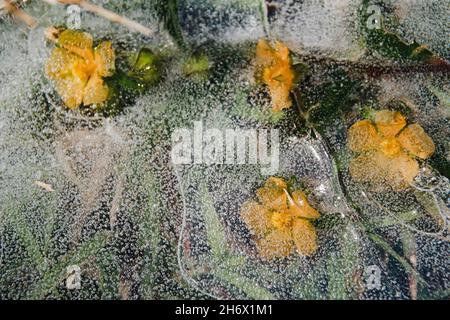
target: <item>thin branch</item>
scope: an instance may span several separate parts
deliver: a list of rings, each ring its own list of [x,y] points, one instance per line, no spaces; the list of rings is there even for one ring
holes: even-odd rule
[[[49,27],[44,30],[44,34],[45,38],[52,42],[56,43],[58,36],[60,32],[57,28],[53,27]]]
[[[41,0],[47,3],[54,5],[59,4],[65,5],[70,4],[79,6],[85,10],[99,15],[111,21],[122,25],[130,29],[141,33],[147,36],[151,36],[154,32],[154,31],[140,24],[125,17],[119,15],[115,13],[100,6],[94,4],[86,0]]]
[[[401,237],[403,246],[403,251],[405,256],[408,260],[416,272],[417,274],[417,255],[416,242],[415,237],[413,233],[409,231],[404,231]],[[417,300],[418,286],[416,274],[409,274],[409,286],[410,296],[412,300]]]
[[[428,63],[419,62],[417,63],[411,63],[400,65],[386,64],[376,61],[369,63],[356,60],[357,61],[342,60],[334,59],[326,56],[322,56],[305,53],[301,53],[297,56],[307,63],[311,63],[324,64],[337,67],[350,67],[356,74],[358,73],[375,79],[387,74],[405,74],[405,75],[413,73],[431,73],[435,72],[450,73],[450,64],[445,60],[437,57]]]
[[[30,28],[34,28],[36,27],[38,23],[36,19],[24,11],[19,8],[13,1],[9,0],[3,0],[3,2],[0,8],[5,10],[7,14],[9,14],[14,17],[14,18],[23,22]]]
[[[415,268],[411,265],[409,261],[400,255],[391,247],[389,243],[380,236],[374,233],[369,233],[368,235],[371,240],[385,251],[399,262],[403,267],[408,274],[415,277],[419,283],[425,287],[429,284],[418,274]]]
[[[54,190],[51,185],[41,181],[36,180],[32,182],[34,183],[33,184],[49,192],[53,192]]]

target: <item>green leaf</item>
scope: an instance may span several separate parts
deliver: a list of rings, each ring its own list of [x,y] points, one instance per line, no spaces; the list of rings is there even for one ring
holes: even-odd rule
[[[203,80],[207,79],[211,67],[211,63],[209,59],[206,55],[201,53],[202,54],[195,54],[190,56],[186,61],[183,66],[183,71],[184,75],[191,77],[198,80]]]
[[[142,48],[139,52],[133,65],[132,69],[128,75],[133,78],[147,85],[155,84],[161,77],[161,63],[160,58],[149,49],[147,48]]]
[[[309,66],[306,64],[302,62],[299,62],[294,64],[293,63],[292,67],[294,74],[294,79],[293,81],[294,85],[297,85],[308,75],[309,71]]]
[[[338,214],[324,214],[317,220],[314,223],[317,229],[321,230],[328,231],[333,229],[342,228],[345,226],[345,220]]]
[[[118,85],[122,88],[126,90],[139,92],[143,90],[143,86],[139,84],[139,82],[135,80],[135,79],[123,72],[116,72],[115,76],[112,79],[112,81],[116,81]]]
[[[120,269],[117,258],[114,253],[115,248],[109,248],[109,251],[101,252],[98,256],[98,260],[97,264],[99,269],[100,274],[99,279],[100,284],[100,288],[102,292],[102,299],[117,299],[119,295]]]
[[[217,213],[214,207],[214,203],[205,183],[203,182],[200,186],[202,209],[207,235],[208,243],[210,245],[211,251],[213,258],[217,261],[221,261],[227,254],[227,247],[226,236],[218,217]]]
[[[179,4],[178,0],[153,0],[153,7],[156,13],[156,15],[160,23],[162,23],[177,45],[181,48],[186,48],[187,44],[185,43],[179,17]]]
[[[317,267],[310,272],[302,281],[295,285],[295,289],[297,294],[300,299],[311,300],[317,300],[324,299],[324,295],[321,292],[319,284],[320,279],[324,278],[324,273],[326,272],[325,268],[321,268]]]
[[[359,243],[354,239],[350,230],[347,230],[341,234],[341,248],[339,252],[331,254],[327,260],[326,265],[328,299],[338,300],[339,299],[355,299],[356,297],[354,290],[353,277],[359,264]]]
[[[364,0],[359,13],[361,34],[364,40],[366,47],[371,51],[376,52],[381,55],[389,58],[425,62],[429,62],[436,56],[423,45],[416,42],[409,44],[407,43],[397,35],[386,30],[385,27],[384,22],[387,17],[383,17],[381,23],[382,25],[378,28],[376,27],[370,28],[366,25],[373,13],[368,10],[373,3],[369,0]]]
[[[285,118],[286,113],[282,112],[275,112],[269,107],[254,106],[250,105],[247,101],[247,96],[245,92],[241,92],[237,94],[236,101],[231,109],[231,114],[239,117],[245,119],[252,121],[256,121],[263,124],[276,124]]]
[[[438,98],[444,108],[447,109],[447,114],[450,110],[450,94],[447,92],[440,90],[440,89],[433,86],[428,86],[428,88],[431,92],[434,95]]]
[[[414,210],[410,210],[412,211],[407,211],[399,213],[397,217],[395,217],[388,215],[376,220],[374,219],[370,221],[374,228],[390,227],[401,223],[405,223],[413,221],[419,218],[420,218],[420,213]]]
[[[446,289],[440,290],[426,294],[422,294],[420,297],[420,299],[427,300],[448,300],[450,297],[450,288],[448,289]]]
[[[93,238],[82,244],[77,248],[69,252],[63,257],[52,267],[46,271],[42,279],[33,285],[32,289],[27,294],[27,299],[42,299],[56,287],[65,277],[66,268],[71,265],[79,265],[85,261],[90,257],[95,256],[108,242],[110,234],[108,231],[103,231],[96,234]]]
[[[243,291],[249,298],[259,300],[272,300],[276,298],[266,289],[261,287],[254,281],[234,272],[229,271],[224,269],[220,269],[214,272],[214,274],[217,277],[235,286]]]
[[[333,124],[338,115],[347,111],[352,107],[355,102],[360,101],[363,97],[360,96],[364,91],[360,81],[351,79],[344,71],[336,71],[331,75],[332,79],[318,86],[314,86],[311,91],[302,93],[305,98],[305,105],[307,108],[308,120],[318,128],[322,128]]]
[[[413,193],[417,200],[425,210],[426,213],[431,217],[432,217],[435,222],[442,227],[445,225],[445,221],[443,219],[439,205],[436,200],[434,196],[428,192],[426,192],[414,189]]]
[[[200,54],[198,55],[194,55],[190,56],[184,64],[183,69],[184,74],[188,75],[196,73],[201,73],[207,71],[210,67],[211,65],[208,57],[204,54]]]
[[[448,179],[450,179],[450,162],[443,152],[436,152],[429,160],[429,164],[435,169],[442,175]]]
[[[156,249],[158,245],[160,231],[160,227],[158,223],[158,212],[161,205],[160,200],[161,196],[161,192],[157,181],[152,173],[147,173],[144,178],[143,183],[147,192],[147,201],[145,209],[142,213],[138,218],[138,222],[140,227],[139,232],[139,240],[141,246],[145,246],[149,245],[151,248]]]
[[[141,295],[146,299],[150,299],[154,298],[155,285],[158,272],[158,255],[161,254],[159,244],[161,235],[160,224],[160,218],[163,205],[161,202],[161,191],[159,187],[158,182],[152,171],[144,175],[143,185],[147,193],[147,197],[145,205],[145,210],[138,210],[137,219],[139,227],[139,237],[138,241],[140,247],[143,251],[143,263],[141,275],[141,279],[139,289]]]
[[[402,265],[405,270],[408,274],[413,276],[417,278],[418,282],[425,287],[429,286],[428,285],[426,281],[420,276],[414,268],[405,258],[401,256],[381,237],[373,233],[369,233],[368,235],[371,240],[389,254]]]
[[[15,200],[8,201],[5,210],[6,215],[9,221],[17,233],[29,256],[38,268],[40,270],[44,270],[46,261],[42,251],[39,243],[33,233],[23,214],[22,207],[26,202],[32,198],[34,193],[31,193],[30,198],[27,197],[23,198],[18,204]]]

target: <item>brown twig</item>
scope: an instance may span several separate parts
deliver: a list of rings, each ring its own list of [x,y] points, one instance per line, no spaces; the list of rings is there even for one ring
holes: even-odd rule
[[[54,27],[49,27],[44,30],[44,34],[45,38],[52,42],[56,43],[58,38],[58,36],[60,32],[61,31]]]
[[[140,24],[125,17],[119,15],[115,13],[100,6],[94,4],[86,0],[42,0],[45,2],[53,5],[58,4],[66,5],[68,4],[77,5],[85,10],[99,15],[115,23],[118,23],[130,29],[141,33],[147,36],[151,36],[155,32],[150,29]]]
[[[3,0],[3,6],[0,8],[4,9],[7,14],[9,14],[16,19],[21,21],[25,23],[29,28],[34,28],[36,27],[38,23],[36,19],[35,18],[19,8],[13,1],[9,0]]]
[[[416,242],[414,234],[408,231],[404,231],[402,238],[403,245],[403,249],[405,256],[411,264],[415,271],[417,267],[417,257]],[[416,274],[411,274],[408,276],[410,296],[412,300],[417,300],[418,287],[417,278]]]
[[[54,190],[51,185],[41,181],[36,180],[32,182],[34,183],[33,184],[49,192],[53,192]]]
[[[355,73],[359,73],[370,78],[378,78],[384,75],[391,74],[395,74],[399,75],[403,74],[420,73],[431,73],[435,72],[450,73],[450,64],[445,60],[438,58],[436,58],[428,63],[421,62],[399,65],[374,63],[359,61],[339,60],[328,57],[309,54],[299,54],[299,58],[305,62],[330,65],[330,66],[351,68]]]

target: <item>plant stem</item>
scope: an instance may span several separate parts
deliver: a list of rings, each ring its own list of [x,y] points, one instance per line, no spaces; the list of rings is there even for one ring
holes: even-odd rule
[[[19,8],[13,1],[9,0],[3,0],[3,5],[2,3],[1,9],[3,9],[9,14],[13,16],[14,18],[19,20],[23,22],[30,28],[34,28],[36,27],[38,23],[36,19],[35,18]]]
[[[265,2],[265,0],[260,0],[260,13],[262,21],[264,32],[267,38],[271,39],[272,38],[271,35],[269,23],[268,18],[268,13],[267,6]]]
[[[401,256],[381,237],[373,233],[369,233],[369,238],[380,247],[394,258],[403,266],[405,270],[410,276],[414,276],[422,285],[427,286],[428,286],[427,282],[423,279],[420,276],[417,272],[414,266],[411,265],[410,262]]]
[[[141,33],[146,36],[150,36],[154,34],[154,31],[140,24],[125,17],[119,15],[115,13],[100,6],[93,4],[86,0],[42,0],[45,2],[53,5],[58,4],[68,4],[77,5],[86,10],[99,15],[115,23],[118,23],[130,29]]]
[[[417,265],[416,246],[415,238],[413,233],[409,231],[405,230],[402,234],[402,238],[403,248],[404,254],[409,261],[413,269],[416,270]],[[416,274],[411,273],[409,276],[409,285],[410,295],[412,300],[417,300],[417,293],[418,287]]]
[[[430,73],[437,72],[450,73],[450,64],[446,61],[441,59],[433,62],[434,63],[412,63],[400,65],[384,64],[374,62],[372,63],[368,63],[356,60],[354,61],[344,60],[340,60],[324,56],[319,56],[315,54],[302,53],[297,55],[305,62],[309,63],[329,65],[333,67],[350,67],[355,74],[360,74],[376,79],[387,74],[393,74],[398,75],[402,74],[423,73]]]

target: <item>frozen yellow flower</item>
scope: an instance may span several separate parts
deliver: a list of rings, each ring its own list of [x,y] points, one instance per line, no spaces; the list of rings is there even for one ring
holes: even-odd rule
[[[256,54],[256,63],[260,69],[262,67],[262,81],[268,86],[272,100],[272,107],[274,111],[279,111],[283,109],[291,107],[292,103],[289,96],[293,85],[294,76],[289,55],[289,49],[282,43],[278,41],[272,47],[266,40],[262,39],[257,43]]]
[[[284,180],[274,177],[270,177],[262,188],[258,189],[256,193],[259,201],[250,200],[244,203],[241,209],[241,216],[255,238],[259,254],[262,258],[268,260],[285,257],[290,255],[295,247],[300,255],[310,256],[317,250],[316,231],[311,221],[320,217],[320,215],[315,209],[310,206],[304,193],[298,190],[290,194],[287,190],[287,186]]]
[[[351,150],[360,153],[357,157],[352,160],[349,167],[351,176],[357,181],[373,183],[377,185],[386,185],[390,186],[396,190],[401,190],[407,188],[412,182],[419,172],[419,165],[415,157],[422,159],[426,159],[432,155],[435,150],[435,146],[431,138],[427,135],[419,124],[411,124],[406,127],[406,120],[398,111],[382,110],[375,113],[374,121],[364,120],[356,122],[348,131],[348,145]]]
[[[105,41],[101,43],[94,49],[92,36],[87,33],[68,29],[60,33],[57,42],[58,47],[53,50],[49,59],[46,64],[46,75],[55,82],[57,91],[68,108],[73,109],[78,108],[81,104],[88,105],[102,103],[107,99],[109,91],[108,87],[104,82],[103,78],[111,76],[114,72],[115,68],[115,54],[110,41]]]

